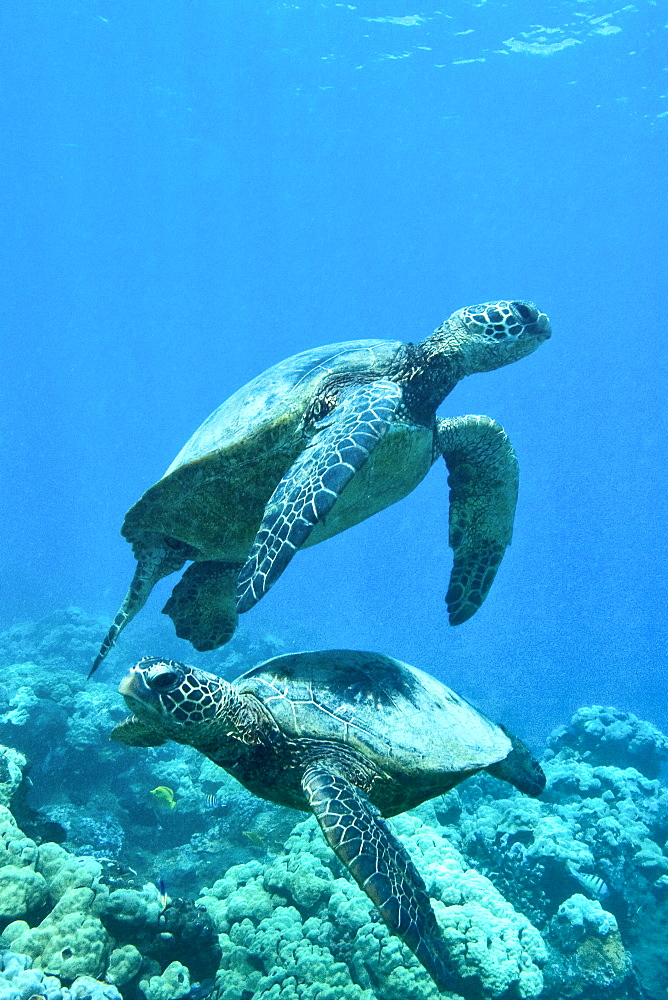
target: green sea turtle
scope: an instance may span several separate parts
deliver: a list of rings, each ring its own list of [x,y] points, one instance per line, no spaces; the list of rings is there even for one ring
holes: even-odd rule
[[[454,550],[454,564],[446,597],[451,625],[459,624],[475,613],[485,598],[512,533],[518,474],[514,452],[501,426],[482,415],[438,420],[435,410],[463,376],[500,367],[533,352],[550,334],[549,319],[528,301],[501,301],[458,310],[421,344],[379,340],[350,341],[303,352],[271,368],[231,396],[200,426],[163,475],[127,513],[121,532],[131,542],[138,564],[130,588],[90,671],[97,668],[123,628],[142,607],[156,582],[192,561],[163,610],[173,619],[177,634],[201,650],[214,649],[228,641],[236,628],[237,614],[249,610],[275,582],[299,548],[327,539],[406,496],[418,485],[438,456],[443,455],[450,474],[450,543]]]
[[[132,746],[158,746],[169,740],[194,747],[241,782],[253,795],[314,814],[328,843],[379,910],[390,929],[400,935],[442,989],[453,986],[449,960],[424,883],[409,856],[382,817],[396,815],[445,792],[482,769],[535,797],[544,789],[545,775],[520,740],[486,718],[454,692],[424,672],[384,655],[345,650],[284,654],[260,664],[230,683],[210,673],[168,660],[145,658],[123,678],[119,689],[133,715],[114,728],[111,738]]]

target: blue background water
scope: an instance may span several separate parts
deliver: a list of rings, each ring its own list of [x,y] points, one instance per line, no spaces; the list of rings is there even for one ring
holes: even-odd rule
[[[459,306],[499,297],[531,297],[553,318],[554,338],[522,363],[466,381],[447,399],[442,414],[487,413],[504,423],[520,457],[522,480],[514,541],[484,608],[465,626],[449,628],[443,602],[449,571],[446,472],[440,463],[410,498],[343,535],[300,554],[265,600],[242,620],[241,629],[278,632],[293,648],[343,646],[379,649],[431,670],[525,734],[537,738],[583,703],[613,703],[665,726],[666,506],[665,316],[668,93],[666,7],[646,0],[614,10],[599,0],[552,4],[455,1],[439,12],[396,2],[267,4],[191,0],[51,0],[40,3],[4,3],[0,15],[4,52],[0,181],[3,256],[1,421],[3,448],[0,587],[2,626],[72,603],[112,617],[135,567],[131,551],[118,532],[124,512],[161,474],[200,421],[230,393],[270,364],[316,344],[359,337],[421,339]],[[175,579],[165,581],[144,611],[166,642],[173,625],[158,612]]]

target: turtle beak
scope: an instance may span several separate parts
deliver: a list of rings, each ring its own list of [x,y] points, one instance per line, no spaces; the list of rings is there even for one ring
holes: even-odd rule
[[[533,327],[534,336],[542,342],[550,338],[552,333],[550,321],[548,317],[544,313],[540,313]]]
[[[548,317],[537,308],[534,303],[522,300],[516,300],[509,303],[516,320],[525,328],[520,336],[536,338],[539,342],[549,339],[551,335],[551,325]]]
[[[145,680],[142,670],[134,666],[122,679],[119,686],[119,692],[123,697],[129,709],[134,712],[138,708],[140,709],[146,707],[147,702],[151,700],[152,693]]]

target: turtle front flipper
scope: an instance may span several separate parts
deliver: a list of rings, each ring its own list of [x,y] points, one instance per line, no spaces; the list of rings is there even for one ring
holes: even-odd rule
[[[162,611],[171,617],[174,623],[177,636],[187,640],[199,651],[213,650],[227,643],[233,635],[237,625],[236,590],[240,564],[217,561],[194,562],[185,572]]]
[[[115,643],[121,632],[143,607],[156,583],[164,577],[180,569],[193,552],[191,547],[177,541],[156,535],[149,540],[134,544],[133,548],[137,561],[137,567],[126,596],[104,640],[89,672],[88,677],[93,675]]]
[[[391,931],[399,935],[429,973],[441,990],[452,989],[456,981],[452,972],[449,958],[424,882],[405,849],[363,791],[344,777],[337,767],[324,762],[308,766],[302,778],[302,787],[328,843],[375,905]]]
[[[386,434],[402,401],[402,390],[397,384],[387,380],[379,380],[371,383],[355,385],[342,392],[336,407],[321,423],[313,438],[281,480],[267,504],[262,522],[246,562],[239,576],[237,607],[239,613],[249,610],[278,579],[296,552],[304,543],[316,524],[328,514],[344,489]]]
[[[437,420],[438,443],[449,472],[448,483],[450,487],[449,541],[454,551],[454,560],[446,601],[451,625],[458,625],[470,618],[481,606],[490,588],[507,547],[511,541],[518,490],[518,463],[510,441],[500,425],[486,416],[465,416],[457,418]]]

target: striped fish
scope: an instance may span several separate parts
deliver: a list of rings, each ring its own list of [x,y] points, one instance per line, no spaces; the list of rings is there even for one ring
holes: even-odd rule
[[[169,896],[167,895],[165,883],[164,879],[160,878],[158,887],[160,903],[163,911],[165,910],[171,901]]]
[[[207,808],[211,809],[215,809],[220,805],[220,801],[216,793],[212,794],[207,794],[205,797],[205,804]]]
[[[608,895],[609,891],[605,882],[598,876],[592,873],[583,872],[571,864],[567,866],[570,873],[580,884],[584,888],[590,892],[595,898],[600,899]]]

